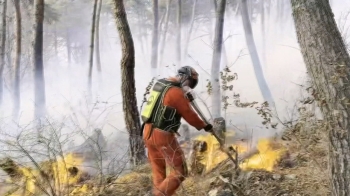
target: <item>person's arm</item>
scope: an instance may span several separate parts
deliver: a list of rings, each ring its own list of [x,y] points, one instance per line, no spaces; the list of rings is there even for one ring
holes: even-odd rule
[[[170,88],[165,98],[169,97],[170,98],[171,96],[171,106],[175,108],[180,115],[192,126],[196,128],[198,130],[204,129],[207,125],[204,121],[200,119],[198,115],[192,108],[188,99],[186,98],[185,97],[183,92],[182,89],[175,87],[171,88]]]

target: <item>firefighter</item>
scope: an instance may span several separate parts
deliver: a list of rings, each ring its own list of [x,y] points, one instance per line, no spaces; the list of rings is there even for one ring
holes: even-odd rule
[[[204,122],[191,107],[189,100],[186,95],[185,89],[189,88],[194,89],[198,83],[198,73],[191,66],[184,66],[179,69],[176,76],[165,79],[158,80],[153,87],[146,105],[141,114],[143,122],[143,138],[148,151],[148,158],[152,168],[153,188],[153,194],[156,196],[170,196],[174,194],[179,186],[184,181],[188,174],[184,154],[175,136],[181,124],[180,121],[183,117],[191,126],[195,127],[198,131],[203,129],[208,132],[212,131],[213,126]],[[170,167],[171,173],[166,177],[166,163]]]

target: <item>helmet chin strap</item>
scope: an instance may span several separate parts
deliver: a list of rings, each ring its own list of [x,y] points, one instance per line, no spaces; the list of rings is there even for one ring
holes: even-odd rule
[[[192,89],[188,86],[182,86],[183,91],[186,93],[191,92]]]

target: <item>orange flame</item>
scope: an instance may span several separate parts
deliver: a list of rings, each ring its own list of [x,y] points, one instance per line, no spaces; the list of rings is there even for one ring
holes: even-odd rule
[[[272,171],[275,165],[285,151],[285,149],[280,145],[275,145],[276,143],[269,139],[261,139],[258,141],[257,148],[259,153],[254,155],[239,165],[242,170],[260,169],[268,171]],[[201,141],[205,141],[207,144],[207,151],[203,152],[202,155],[204,157],[201,161],[202,164],[206,166],[206,171],[210,171],[212,169],[220,163],[228,158],[227,155],[220,150],[220,146],[218,142],[214,136],[210,135],[200,135],[195,139]],[[235,149],[237,149],[238,155],[249,151],[249,147],[243,143],[230,145]],[[231,135],[226,134],[226,137],[230,136]]]
[[[259,152],[259,153],[251,157],[240,164],[240,168],[243,170],[260,169],[268,171],[272,171],[274,167],[277,163],[283,154],[285,153],[286,149],[280,145],[273,145],[276,144],[272,140],[266,139],[261,139],[258,141],[257,148]]]
[[[68,168],[73,166],[78,167],[82,165],[83,161],[84,160],[80,158],[73,155],[75,154],[67,154],[63,159],[59,159],[57,162],[53,162],[50,166],[52,169],[53,179],[56,188],[74,184],[76,184],[81,176],[81,171],[75,176],[70,176],[69,171],[68,173]],[[23,194],[23,190],[19,190],[11,194],[11,196],[23,196],[23,195],[27,196],[35,194],[40,190],[37,186],[37,184],[42,185],[39,180],[41,179],[39,170],[28,167],[21,167],[20,169],[25,179],[25,183],[24,187],[25,191],[25,194]]]

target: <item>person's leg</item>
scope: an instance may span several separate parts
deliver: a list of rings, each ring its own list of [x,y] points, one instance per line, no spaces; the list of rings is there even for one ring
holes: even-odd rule
[[[160,149],[168,164],[171,168],[171,172],[166,178],[159,186],[159,188],[161,192],[165,193],[166,196],[170,196],[174,194],[181,184],[183,180],[184,181],[188,174],[187,168],[183,152],[178,142],[175,137],[173,137],[168,144],[169,145],[164,146]]]
[[[148,150],[148,159],[150,163],[152,171],[153,190],[153,194],[156,195],[164,195],[159,193],[159,187],[161,183],[165,180],[166,176],[166,163],[162,153],[159,151],[155,145],[154,140],[154,135],[152,134],[148,140],[149,130],[145,130],[144,142]]]

